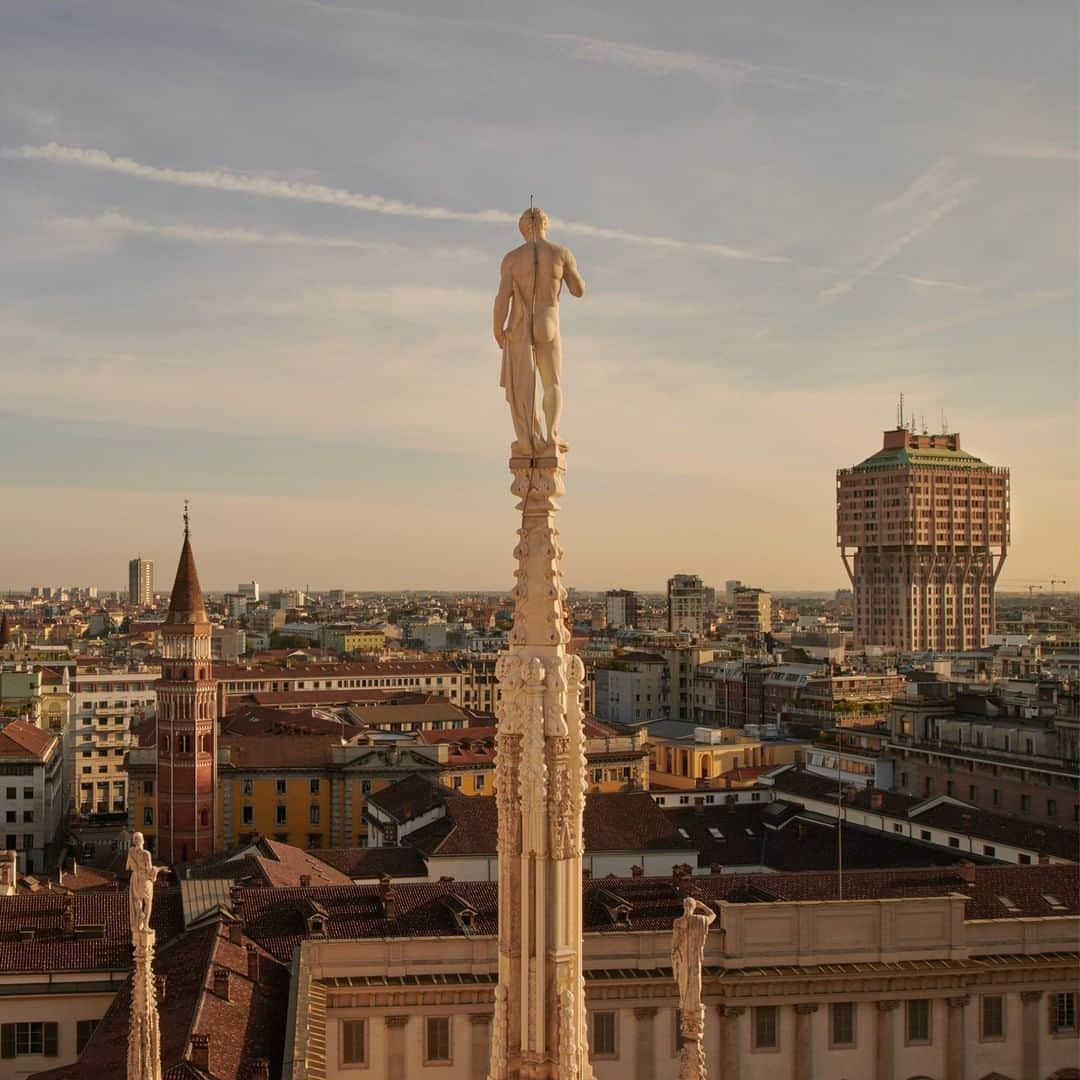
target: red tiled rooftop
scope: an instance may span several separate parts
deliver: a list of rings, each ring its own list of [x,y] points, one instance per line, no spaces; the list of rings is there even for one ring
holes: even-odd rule
[[[25,758],[29,755],[38,758],[45,758],[50,747],[58,739],[54,733],[44,731],[28,721],[16,720],[0,729],[0,756]]]

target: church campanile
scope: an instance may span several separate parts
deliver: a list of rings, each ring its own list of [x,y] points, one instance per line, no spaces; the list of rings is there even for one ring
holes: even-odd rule
[[[162,628],[162,676],[157,688],[157,759],[158,853],[163,863],[170,865],[192,861],[213,854],[215,833],[216,729],[216,684],[212,677],[211,632],[190,543],[187,511],[185,506],[184,539],[166,620]]]

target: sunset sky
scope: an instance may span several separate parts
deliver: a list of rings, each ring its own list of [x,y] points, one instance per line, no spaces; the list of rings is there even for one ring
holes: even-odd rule
[[[1080,586],[1077,419],[1077,11],[1073,2],[726,2],[394,3],[394,11],[314,0],[53,0],[0,6],[0,587],[124,583],[128,557],[153,557],[164,590],[178,557],[182,499],[191,498],[193,539],[204,584],[366,588],[509,588],[516,523],[505,460],[512,435],[490,323],[500,257],[518,242],[515,221],[532,193],[553,219],[550,238],[572,246],[589,289],[583,301],[563,295],[568,486],[560,522],[570,585],[657,588],[676,570],[782,590],[846,585],[834,537],[834,472],[878,450],[901,393],[929,430],[959,430],[964,448],[1012,471],[1014,545],[1003,575],[1006,590],[1053,577]]]

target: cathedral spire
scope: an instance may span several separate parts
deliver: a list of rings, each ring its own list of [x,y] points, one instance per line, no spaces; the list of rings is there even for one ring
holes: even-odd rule
[[[185,500],[184,517],[184,536],[182,549],[171,596],[166,623],[187,625],[208,622],[201,589],[190,542],[190,534],[188,505]]]

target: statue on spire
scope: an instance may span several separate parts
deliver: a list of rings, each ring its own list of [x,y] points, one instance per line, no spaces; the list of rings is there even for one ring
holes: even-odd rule
[[[494,306],[494,337],[503,354],[500,385],[504,388],[515,431],[514,456],[533,457],[541,447],[551,452],[566,450],[558,437],[562,406],[561,376],[562,352],[559,322],[559,298],[564,282],[572,296],[583,297],[586,288],[571,250],[547,240],[548,217],[542,209],[530,206],[519,218],[519,229],[526,242],[504,256],[500,271],[500,283]],[[542,401],[537,402],[536,379],[538,372],[542,386]]]

